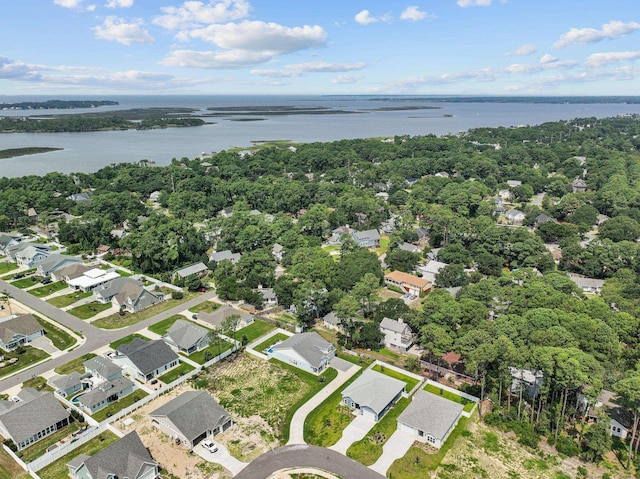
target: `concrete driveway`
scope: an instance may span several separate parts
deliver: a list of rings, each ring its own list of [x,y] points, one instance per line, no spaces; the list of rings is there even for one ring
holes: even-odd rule
[[[350,362],[342,359],[336,356],[337,357],[332,358],[330,362],[330,366],[339,371],[341,371],[345,372],[349,370],[353,365],[354,364]]]
[[[34,347],[43,350],[49,354],[52,355],[59,351],[52,343],[49,339],[44,336],[40,336],[40,337],[33,339],[30,344]]]
[[[198,444],[192,451],[209,462],[220,464],[231,472],[234,477],[243,470],[248,464],[235,459],[223,445],[216,441],[214,441],[218,446],[218,451],[212,453],[203,447],[202,444]]]
[[[383,447],[383,452],[379,459],[374,464],[368,467],[385,476],[387,471],[394,461],[404,456],[412,445],[415,440],[415,437],[401,430],[397,430],[386,442]]]
[[[329,448],[333,450],[345,454],[350,445],[366,436],[369,431],[376,423],[376,421],[368,416],[361,415],[357,415],[355,419],[343,430],[343,434],[340,440],[334,445]]]

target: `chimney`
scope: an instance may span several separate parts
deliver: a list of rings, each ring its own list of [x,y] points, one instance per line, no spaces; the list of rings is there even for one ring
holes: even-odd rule
[[[405,323],[404,322],[403,318],[398,318],[398,322],[401,324]]]

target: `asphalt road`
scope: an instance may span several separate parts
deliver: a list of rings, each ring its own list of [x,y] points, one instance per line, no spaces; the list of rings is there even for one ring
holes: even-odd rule
[[[279,448],[268,452],[254,460],[233,479],[265,479],[278,470],[296,467],[308,467],[317,468],[331,472],[344,479],[382,479],[386,477],[335,451],[315,446],[305,445],[293,445]]]
[[[44,315],[74,331],[82,333],[86,339],[82,345],[62,356],[50,360],[21,372],[15,375],[0,381],[0,391],[19,385],[34,375],[36,376],[106,345],[166,318],[183,311],[204,301],[215,297],[215,291],[209,291],[193,299],[131,326],[115,330],[104,330],[96,327],[91,324],[55,307],[48,303],[16,287],[5,281],[0,280],[0,291],[6,290],[15,300]]]

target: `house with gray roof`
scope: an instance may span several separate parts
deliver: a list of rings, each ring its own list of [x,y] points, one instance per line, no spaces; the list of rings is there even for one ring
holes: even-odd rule
[[[261,285],[253,291],[260,293],[263,297],[262,308],[272,308],[278,305],[278,299],[276,294],[273,288],[266,288]]]
[[[13,252],[13,259],[18,265],[27,267],[28,268],[33,268],[48,257],[50,253],[50,249],[47,247],[33,243],[21,243],[16,246],[17,250]]]
[[[578,177],[571,183],[573,193],[574,192],[585,192],[587,189],[587,184],[583,179]]]
[[[88,202],[90,201],[90,197],[88,192],[81,192],[79,193],[75,193],[70,195],[65,198],[69,200],[76,202]]]
[[[273,357],[287,363],[314,374],[319,374],[327,368],[331,360],[335,355],[335,349],[333,345],[324,339],[316,332],[307,332],[294,335],[272,347],[272,353]]]
[[[221,330],[225,322],[230,316],[235,315],[239,316],[238,322],[236,326],[236,330],[251,324],[254,322],[254,316],[247,312],[235,309],[227,305],[223,305],[211,313],[199,313],[199,319],[211,325],[215,330]]]
[[[0,401],[0,435],[13,441],[19,450],[24,449],[68,425],[71,421],[70,414],[50,392],[42,393],[28,387],[18,394],[19,401],[15,402],[6,400]]]
[[[218,263],[224,260],[229,260],[232,264],[236,264],[241,258],[241,253],[234,253],[229,250],[225,250],[223,251],[215,252],[210,255],[209,260]]]
[[[380,239],[381,239],[379,231],[376,228],[371,230],[362,231],[358,232],[358,231],[352,233],[352,237],[359,247],[372,248],[376,248],[380,246]]]
[[[104,303],[111,302],[114,307],[134,313],[135,313],[160,302],[164,299],[161,295],[153,293],[145,288],[143,283],[128,277],[117,277],[94,289],[94,294],[98,300]]]
[[[410,243],[404,242],[403,242],[398,245],[398,249],[404,251],[412,253],[416,253],[421,254],[422,252],[421,248],[418,246]]]
[[[123,376],[123,369],[106,358],[101,356],[96,356],[85,361],[83,364],[85,372],[95,378],[97,382],[108,381],[112,381]]]
[[[328,329],[342,333],[345,333],[340,323],[340,321],[336,314],[332,311],[327,314],[323,317],[323,326]]]
[[[198,262],[189,266],[179,269],[175,271],[174,276],[183,279],[191,275],[202,275],[208,271],[208,267],[202,262]]]
[[[462,414],[463,405],[449,400],[421,389],[413,396],[411,404],[397,418],[398,429],[413,435],[416,440],[426,443],[436,448],[440,448],[444,443],[457,424]]]
[[[40,262],[37,266],[37,273],[42,276],[49,276],[53,272],[66,266],[73,264],[80,264],[83,262],[79,259],[71,256],[52,253],[47,258]]]
[[[0,254],[6,254],[7,249],[12,246],[19,244],[22,239],[22,235],[16,234],[4,233],[0,233]]]
[[[93,268],[84,264],[81,262],[74,263],[68,264],[51,272],[51,278],[55,281],[63,281],[68,282],[68,281],[82,276],[88,271],[92,270]]]
[[[120,366],[134,377],[144,382],[161,375],[179,365],[180,361],[177,355],[169,345],[162,340],[146,341],[140,338],[134,338],[131,342],[120,345],[117,350],[118,354],[112,358],[115,364]]]
[[[367,369],[352,383],[345,388],[342,392],[342,404],[359,413],[376,421],[380,420],[387,411],[401,398],[406,386],[405,382],[375,371],[371,369]]]
[[[591,278],[576,274],[569,274],[569,278],[585,293],[595,294],[599,294],[604,286],[605,280],[601,279]]]
[[[413,343],[413,333],[408,324],[406,324],[402,318],[395,320],[385,317],[384,317],[380,324],[379,328],[384,336],[382,342],[385,347],[405,351],[409,349]]]
[[[19,346],[27,344],[36,338],[45,335],[45,330],[32,314],[22,314],[24,315],[11,316],[0,319],[0,347],[6,351],[11,351]]]
[[[76,371],[74,371],[67,375],[57,376],[49,379],[48,382],[55,388],[55,392],[62,397],[69,397],[83,390],[86,384],[83,380],[83,375],[82,375]]]
[[[176,320],[163,337],[163,340],[177,352],[182,352],[188,355],[207,347],[211,340],[209,334],[209,330],[194,323],[186,320]]]
[[[525,219],[526,217],[525,213],[519,210],[513,209],[513,208],[506,211],[505,216],[508,222],[515,225],[521,225]]]
[[[81,454],[67,464],[70,476],[74,479],[155,479],[159,474],[159,466],[140,439],[135,430],[103,449],[92,456]]]
[[[134,383],[129,379],[125,377],[120,377],[110,381],[106,381],[99,384],[89,391],[80,395],[76,398],[78,405],[88,413],[92,414],[106,407],[112,403],[132,393],[135,389]]]
[[[230,414],[223,408],[205,391],[187,391],[149,414],[153,425],[168,435],[174,441],[178,440],[192,450],[201,440],[213,437],[225,431],[234,424]]]

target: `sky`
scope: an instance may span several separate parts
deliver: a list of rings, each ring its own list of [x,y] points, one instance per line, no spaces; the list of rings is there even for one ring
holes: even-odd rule
[[[3,0],[0,9],[0,95],[217,94],[253,94],[276,95],[306,94],[503,95],[640,95],[640,6],[637,0],[259,0]]]

